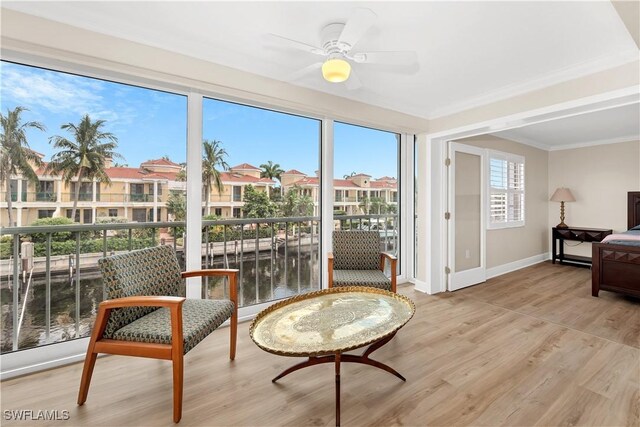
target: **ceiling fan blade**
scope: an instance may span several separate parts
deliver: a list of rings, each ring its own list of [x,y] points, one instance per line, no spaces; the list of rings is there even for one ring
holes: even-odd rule
[[[380,52],[359,52],[352,55],[353,61],[357,63],[379,64],[398,65],[412,65],[417,63],[417,53],[414,51],[382,51]]]
[[[349,78],[345,81],[345,85],[347,89],[349,91],[358,89],[363,86],[362,82],[361,81],[356,74],[352,68]]]
[[[286,76],[284,80],[287,81],[295,81],[318,70],[322,67],[323,62],[319,62],[310,65],[294,72]]]
[[[347,22],[338,39],[338,44],[345,44],[352,48],[370,28],[377,18],[377,15],[369,9],[365,8],[355,8],[352,17]]]
[[[263,44],[269,47],[278,47],[299,50],[322,56],[326,56],[326,52],[322,48],[318,47],[302,42],[294,40],[281,36],[274,34],[269,33],[263,36]]]

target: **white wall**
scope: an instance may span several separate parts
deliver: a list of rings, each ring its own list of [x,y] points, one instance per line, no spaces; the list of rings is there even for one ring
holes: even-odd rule
[[[532,257],[546,255],[549,245],[550,231],[548,227],[548,152],[546,151],[490,135],[484,135],[460,140],[461,143],[522,156],[525,158],[525,226],[519,227],[487,230],[486,239],[486,253],[487,269],[494,268]]]
[[[570,226],[600,228],[610,228],[617,232],[625,231],[627,227],[627,191],[640,191],[640,140],[620,143],[549,152],[549,165],[548,198],[559,187],[569,187],[577,202],[565,203],[565,223]],[[591,244],[568,241],[564,249],[566,253],[591,257]],[[559,224],[560,208],[559,203],[549,202],[548,213],[549,228]],[[569,245],[579,244],[574,247]]]

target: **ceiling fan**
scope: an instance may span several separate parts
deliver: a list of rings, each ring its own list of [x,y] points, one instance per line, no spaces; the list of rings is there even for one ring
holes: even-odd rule
[[[352,69],[351,63],[362,64],[382,64],[405,68],[417,67],[417,54],[413,51],[352,52],[352,49],[372,26],[378,17],[374,12],[366,8],[356,8],[347,23],[332,23],[324,27],[321,32],[321,47],[315,46],[274,34],[266,34],[265,41],[267,46],[271,45],[303,51],[324,57],[325,59],[314,63],[288,76],[287,80],[295,80],[318,70],[322,70],[322,75],[325,80],[332,83],[339,83],[344,82],[349,90],[360,88],[362,84]]]

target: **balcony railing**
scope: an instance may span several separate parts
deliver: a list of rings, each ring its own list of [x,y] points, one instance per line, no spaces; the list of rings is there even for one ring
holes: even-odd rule
[[[27,192],[25,192],[23,191],[20,195],[20,200],[18,200],[18,193],[15,191],[11,191],[10,195],[12,203],[13,202],[22,201],[26,201],[27,199]],[[1,198],[3,199],[2,202],[6,201],[5,200],[5,197]]]
[[[134,202],[153,202],[154,200],[154,195],[152,194],[139,194],[131,193],[133,194],[123,195],[125,201]]]
[[[7,227],[0,229],[0,274],[1,334],[0,345],[2,353],[88,336],[93,325],[98,305],[106,296],[96,262],[104,256],[162,244],[172,246],[176,252],[182,269],[184,269],[184,222],[114,223],[86,225]],[[202,222],[201,249],[202,268],[236,268],[240,270],[239,303],[241,307],[270,301],[318,289],[321,283],[320,236],[320,217],[297,217],[291,218],[215,220]],[[334,217],[334,224],[343,229],[375,229],[379,231],[383,250],[396,252],[398,246],[397,221],[395,215],[347,215]],[[223,298],[229,294],[225,282],[211,278],[203,281],[203,298]]]
[[[28,202],[32,201],[29,196],[32,194],[36,195],[35,196],[33,201],[42,202],[56,202],[57,200],[57,194],[54,192],[36,192],[35,194],[33,193],[29,193],[27,199]]]
[[[57,202],[57,194],[54,192],[22,192],[21,195],[20,200],[18,200],[18,194],[15,192],[11,192],[11,198],[12,202]],[[4,196],[0,200],[0,204],[6,201]]]
[[[97,304],[105,298],[97,265],[97,259],[110,254],[167,243],[175,248],[184,269],[183,242],[184,222],[166,222],[4,228],[0,232],[0,280],[2,312],[2,352],[12,351],[89,335],[94,320]],[[204,221],[202,241],[202,267],[228,267],[241,269],[240,305],[248,305],[283,297],[302,291],[317,289],[319,283],[318,254],[318,235],[319,223],[317,218],[280,218],[248,220]],[[213,281],[206,281],[203,287],[206,296],[213,297],[226,294],[227,290]],[[25,246],[25,240],[30,240],[32,244]]]

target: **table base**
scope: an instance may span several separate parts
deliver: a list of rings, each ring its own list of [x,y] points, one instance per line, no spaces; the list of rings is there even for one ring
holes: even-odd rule
[[[341,362],[347,362],[364,364],[376,367],[386,371],[394,375],[403,381],[407,381],[404,377],[388,365],[369,358],[369,355],[389,342],[395,335],[395,333],[390,336],[374,343],[366,349],[362,355],[343,354],[339,352],[330,355],[309,357],[307,361],[292,366],[281,373],[271,380],[274,382],[291,373],[306,367],[327,363],[335,363],[336,406],[336,426],[340,426],[340,366]]]

